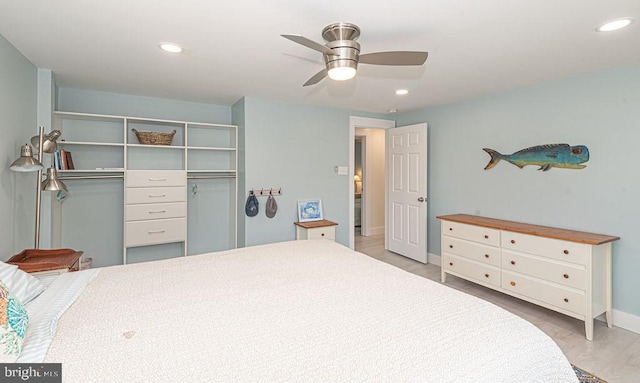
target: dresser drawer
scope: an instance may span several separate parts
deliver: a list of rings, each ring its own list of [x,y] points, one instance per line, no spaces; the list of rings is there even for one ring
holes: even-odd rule
[[[181,242],[186,240],[186,218],[178,218],[174,219],[168,219],[143,221],[125,222],[125,229],[126,237],[125,244],[126,247],[142,246],[156,244],[176,242]]]
[[[186,216],[186,202],[179,202],[175,203],[151,204],[144,204],[126,205],[125,214],[125,221],[131,221],[150,220],[172,218],[180,218]]]
[[[462,275],[465,279],[469,279],[478,281],[498,287],[500,286],[500,272],[499,268],[476,262],[471,261],[465,258],[445,253],[443,257],[442,267],[448,272]]]
[[[587,264],[590,246],[580,243],[560,240],[512,232],[504,231],[502,234],[502,247],[504,248],[551,258],[558,260],[585,265]]]
[[[186,172],[181,170],[177,171],[170,171],[164,170],[160,171],[154,170],[155,171],[141,170],[126,171],[126,187],[152,187],[175,186],[179,186],[186,187]]]
[[[443,235],[455,237],[493,246],[500,246],[500,232],[499,230],[478,226],[470,225],[448,221],[442,221],[442,225],[441,229]]]
[[[307,239],[312,240],[316,239],[320,239],[335,240],[335,226],[328,227],[323,227],[308,229],[306,229]]]
[[[183,187],[171,187],[149,188],[126,188],[126,204],[166,203],[167,202],[181,202],[186,201],[186,187],[182,186]]]
[[[511,292],[540,301],[565,310],[581,315],[585,315],[585,296],[584,292],[557,285],[534,278],[503,270],[502,273],[502,288]]]
[[[500,266],[500,249],[496,247],[493,247],[472,242],[465,240],[447,236],[443,236],[443,251],[449,253],[471,259],[480,262],[496,266]]]
[[[582,290],[586,289],[586,272],[585,267],[570,263],[556,261],[551,259],[506,251],[502,251],[502,267],[503,269],[537,277],[545,280]]]

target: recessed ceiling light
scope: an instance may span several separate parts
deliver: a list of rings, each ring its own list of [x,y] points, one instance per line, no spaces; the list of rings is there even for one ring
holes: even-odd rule
[[[396,90],[395,93],[397,95],[405,95],[409,93],[407,89],[398,89],[400,90]]]
[[[178,45],[173,43],[161,43],[159,46],[161,50],[171,53],[180,53],[184,52],[184,49]]]
[[[390,109],[386,112],[389,113],[397,113],[397,109]]]
[[[634,19],[632,18],[622,18],[614,20],[605,23],[596,28],[596,31],[601,32],[608,32],[618,30],[627,26],[632,23]]]

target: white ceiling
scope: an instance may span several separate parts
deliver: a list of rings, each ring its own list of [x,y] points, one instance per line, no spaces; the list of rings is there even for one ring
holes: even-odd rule
[[[391,109],[402,111],[448,103],[561,78],[640,62],[640,0],[405,0],[383,1],[346,0],[303,1],[299,0],[129,0],[0,0],[0,33],[37,67],[52,69],[59,86],[226,105],[231,105],[244,96],[282,100],[384,113]],[[282,38],[279,34],[299,34],[322,43],[321,31],[324,26],[337,21],[356,23],[361,29],[361,53],[391,50],[427,50],[430,56],[423,67],[387,67],[360,65],[356,78],[342,83],[326,79],[314,86],[302,88],[302,84],[322,68],[322,54]],[[599,33],[594,30],[601,22],[626,16],[638,19],[629,27],[612,33]],[[188,50],[184,55],[170,55],[158,50],[158,44],[165,41],[178,42]],[[405,96],[396,96],[394,90],[404,87],[411,92]]]

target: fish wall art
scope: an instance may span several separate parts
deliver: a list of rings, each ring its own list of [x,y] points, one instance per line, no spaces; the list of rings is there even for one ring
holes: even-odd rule
[[[547,144],[526,148],[509,155],[502,154],[492,149],[482,148],[492,157],[484,169],[487,170],[493,168],[500,160],[504,160],[521,168],[528,165],[536,165],[541,167],[538,170],[546,171],[553,167],[560,168],[581,169],[587,166],[582,164],[589,160],[589,152],[587,147],[583,145],[571,146],[567,144]]]

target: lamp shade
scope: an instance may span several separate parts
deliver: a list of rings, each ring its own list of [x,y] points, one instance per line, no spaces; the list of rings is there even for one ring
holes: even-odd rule
[[[49,133],[43,136],[43,152],[48,153],[53,153],[57,148],[56,140],[61,136],[61,130],[54,130]],[[39,149],[39,136],[37,135],[31,138],[31,143],[35,148]]]
[[[21,156],[10,165],[10,169],[14,171],[23,172],[32,172],[37,171],[43,169],[43,165],[36,159],[33,156],[32,147],[26,144],[21,147]]]
[[[58,179],[57,170],[53,167],[49,167],[47,170],[47,174],[46,178],[42,183],[42,190],[49,191],[58,191],[62,190],[67,191],[67,187],[62,181]]]

